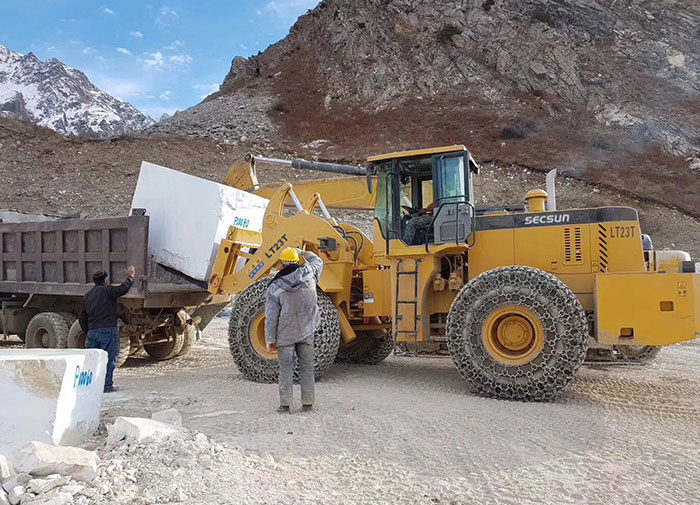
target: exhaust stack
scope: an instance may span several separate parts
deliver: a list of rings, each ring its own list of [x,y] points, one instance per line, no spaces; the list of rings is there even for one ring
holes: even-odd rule
[[[557,169],[553,169],[547,173],[546,178],[546,189],[548,197],[546,201],[546,211],[554,211],[557,209],[556,202],[556,188],[555,186]]]

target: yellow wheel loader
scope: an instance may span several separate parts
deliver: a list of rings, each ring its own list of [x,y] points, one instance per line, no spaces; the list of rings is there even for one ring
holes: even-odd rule
[[[243,375],[253,380],[271,382],[277,379],[276,355],[267,352],[264,343],[264,299],[270,274],[279,268],[279,256],[287,245],[313,250],[326,264],[319,285],[319,301],[324,320],[316,335],[316,370],[318,377],[336,360],[376,364],[390,354],[396,342],[419,346],[442,341],[462,376],[481,394],[502,399],[545,401],[568,385],[586,358],[611,354],[633,360],[648,358],[660,347],[700,336],[700,267],[684,252],[653,251],[650,239],[641,233],[636,209],[615,207],[559,210],[555,206],[553,188],[527,192],[524,204],[476,207],[471,177],[479,168],[464,145],[371,156],[365,168],[297,160],[285,163],[300,168],[338,172],[361,177],[334,179],[264,189],[256,182],[254,161],[282,161],[251,157],[230,171],[226,183],[270,197],[261,234],[231,227],[218,252],[209,287],[212,293],[236,295],[229,332],[232,355]],[[354,226],[334,220],[327,208],[374,208],[373,241]]]

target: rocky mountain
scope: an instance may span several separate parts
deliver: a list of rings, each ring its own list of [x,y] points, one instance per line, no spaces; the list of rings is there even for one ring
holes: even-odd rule
[[[43,62],[31,53],[24,55],[11,51],[0,44],[0,114],[52,129],[62,134],[101,137],[117,136],[137,132],[152,125],[154,121],[130,105],[115,98],[94,86],[82,72],[67,66],[55,58]]]
[[[467,144],[479,159],[521,163],[541,170],[555,167],[572,176],[673,205],[700,216],[700,138],[700,4],[693,0],[454,0],[325,0],[296,23],[288,37],[252,58],[235,58],[220,90],[200,104],[157,125],[156,132],[212,137],[236,143],[244,136],[299,152],[317,138],[329,140],[312,155],[336,159],[360,159],[369,154],[413,147],[459,142]]]

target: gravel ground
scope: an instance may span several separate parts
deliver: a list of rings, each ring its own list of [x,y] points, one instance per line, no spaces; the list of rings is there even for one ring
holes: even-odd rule
[[[553,403],[514,403],[481,398],[471,393],[448,358],[390,358],[378,367],[335,365],[317,386],[318,407],[312,414],[301,413],[297,404],[291,417],[276,414],[276,386],[246,382],[229,358],[226,342],[226,319],[216,318],[187,358],[157,363],[132,357],[115,377],[122,391],[104,398],[104,416],[107,423],[117,415],[146,416],[162,408],[175,407],[182,413],[184,425],[222,443],[230,453],[221,460],[232,463],[203,471],[219,472],[187,496],[195,503],[394,503],[522,504],[531,503],[699,504],[700,482],[700,342],[693,342],[665,349],[653,364],[585,367],[561,397]]]

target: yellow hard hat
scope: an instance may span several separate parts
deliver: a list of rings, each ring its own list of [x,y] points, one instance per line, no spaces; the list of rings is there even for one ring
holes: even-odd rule
[[[283,250],[281,257],[281,261],[287,263],[299,263],[300,260],[298,252],[295,248],[288,247]]]

